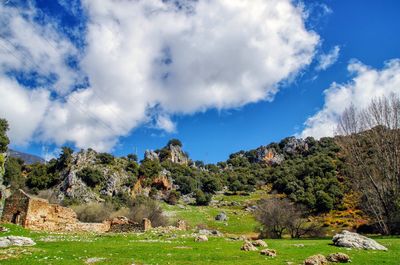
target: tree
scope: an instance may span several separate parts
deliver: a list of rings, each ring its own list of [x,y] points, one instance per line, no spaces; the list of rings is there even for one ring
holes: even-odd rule
[[[284,199],[272,198],[274,199],[263,200],[259,201],[257,208],[254,214],[257,221],[261,223],[262,227],[261,232],[261,237],[282,238],[283,234],[287,232],[293,238],[299,238],[303,236],[319,236],[322,230],[320,226],[312,222],[308,221],[306,217],[307,213],[304,206],[292,203],[288,199]]]
[[[139,174],[141,177],[145,177],[151,180],[157,177],[159,177],[158,176],[162,169],[160,164],[159,162],[155,160],[145,159],[141,164],[139,170]]]
[[[170,145],[182,147],[183,146],[181,141],[178,139],[171,139],[167,144],[167,146],[171,146]]]
[[[101,164],[108,165],[112,164],[114,160],[114,156],[108,153],[101,153],[97,154],[96,158],[98,159]]]
[[[210,177],[212,176],[205,178],[202,183],[202,188],[201,186],[202,191],[206,192],[207,193],[214,194],[218,191],[222,189],[222,186],[220,182],[216,177]]]
[[[47,166],[44,164],[39,163],[35,163],[35,164],[30,165],[29,171],[26,183],[28,187],[32,189],[39,190],[47,189],[57,184],[59,181],[58,175],[56,174],[49,173],[48,170]]]
[[[9,129],[9,126],[7,120],[3,119],[0,119],[0,153],[4,153],[7,151],[7,147],[10,142],[8,137],[7,134],[6,134]]]
[[[342,136],[336,138],[345,157],[348,170],[348,179],[355,191],[360,192],[362,197],[361,206],[371,217],[383,234],[387,234],[400,233],[400,98],[393,94],[390,96],[372,100],[369,106],[363,109],[357,109],[353,106],[345,110],[339,121],[338,131]]]
[[[133,162],[138,162],[138,156],[135,154],[128,154],[127,157],[128,161]]]
[[[60,156],[58,160],[57,166],[58,170],[61,170],[67,168],[69,164],[70,164],[72,159],[72,155],[74,151],[69,147],[64,146],[63,148],[62,146],[62,151]]]
[[[6,162],[5,167],[4,184],[10,186],[12,190],[16,190],[24,187],[25,183],[25,179],[22,175],[22,170],[23,164],[24,162],[20,159],[12,157],[9,157]]]
[[[105,178],[104,177],[103,173],[100,170],[87,167],[86,167],[81,170],[77,172],[77,176],[83,180],[89,187],[93,187],[93,188],[97,185],[103,182]]]
[[[194,197],[196,201],[196,205],[201,206],[205,206],[209,204],[211,200],[212,196],[210,194],[206,193],[205,193],[201,190],[196,190],[194,193]]]

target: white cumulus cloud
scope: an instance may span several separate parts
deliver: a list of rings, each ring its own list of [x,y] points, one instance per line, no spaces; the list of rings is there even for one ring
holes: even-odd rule
[[[134,128],[153,120],[157,126],[168,132],[176,131],[176,125],[169,117],[178,114],[191,114],[212,108],[221,109],[234,108],[262,100],[271,100],[279,90],[279,84],[292,79],[312,61],[319,38],[317,34],[305,28],[305,11],[288,0],[221,0],[217,1],[203,0],[199,1],[125,0],[83,0],[82,4],[88,16],[87,28],[84,36],[86,47],[79,49],[56,32],[57,26],[41,26],[25,19],[17,10],[12,10],[29,35],[24,37],[23,31],[17,33],[9,26],[15,46],[21,43],[30,60],[24,61],[13,59],[9,52],[3,50],[2,61],[7,60],[6,70],[13,67],[26,72],[31,60],[40,65],[41,75],[55,74],[58,78],[52,89],[66,96],[62,99],[54,99],[44,105],[47,109],[24,140],[28,140],[33,133],[41,140],[54,142],[59,145],[69,141],[81,148],[93,147],[99,150],[108,150],[116,144],[119,136],[129,134]],[[68,66],[65,62],[66,53],[79,57],[79,71]],[[72,86],[84,77],[88,79],[88,86],[74,91]],[[10,118],[11,127],[22,126],[18,118]],[[29,89],[19,84],[24,93],[32,93]],[[74,4],[72,14],[80,9]]]
[[[326,54],[322,54],[318,57],[317,62],[318,60],[318,64],[316,67],[317,70],[325,70],[335,63],[338,60],[340,52],[340,48],[339,46],[335,46]]]
[[[359,108],[364,108],[368,106],[372,99],[378,98],[384,96],[388,96],[393,93],[400,94],[400,59],[393,59],[385,63],[383,69],[375,69],[365,65],[358,61],[354,61],[349,64],[348,69],[354,76],[350,82],[342,84],[333,83],[325,92],[325,102],[323,108],[305,122],[305,128],[301,134],[302,137],[313,136],[317,138],[334,135],[337,128],[337,123],[338,119],[345,109],[353,105]]]

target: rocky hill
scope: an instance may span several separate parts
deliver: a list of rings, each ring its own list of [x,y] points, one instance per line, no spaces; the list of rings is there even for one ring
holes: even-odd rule
[[[85,202],[83,203],[104,201],[106,197],[119,196],[128,196],[130,193],[130,187],[133,186],[135,179],[130,172],[125,171],[128,161],[120,158],[108,157],[109,161],[105,161],[103,157],[104,154],[100,154],[93,150],[82,150],[72,155],[71,159],[67,166],[60,174],[61,182],[53,188],[58,201],[68,200]],[[90,179],[97,174],[98,176],[98,183],[95,183]]]

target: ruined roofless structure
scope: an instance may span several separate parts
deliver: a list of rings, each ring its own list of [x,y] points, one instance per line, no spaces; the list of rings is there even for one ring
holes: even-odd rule
[[[151,228],[150,220],[144,219],[142,224],[133,223],[126,221],[126,223],[117,222],[113,222],[113,220],[105,221],[102,223],[84,223],[79,221],[76,214],[72,209],[55,204],[51,204],[46,200],[34,197],[19,189],[6,199],[1,222],[17,224],[29,229],[44,231],[73,232],[89,232],[102,233],[110,231],[118,231],[120,227],[124,227],[124,230],[145,231]],[[129,226],[129,230],[125,228]]]

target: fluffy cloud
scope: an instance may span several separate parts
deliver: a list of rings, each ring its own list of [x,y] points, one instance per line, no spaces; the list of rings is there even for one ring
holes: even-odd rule
[[[340,47],[339,46],[335,46],[326,54],[321,54],[318,58],[318,64],[316,67],[317,70],[325,70],[335,63],[339,57],[340,49]]]
[[[301,135],[302,137],[313,136],[317,138],[334,135],[337,125],[337,121],[344,110],[353,104],[360,109],[368,106],[372,99],[390,95],[391,93],[400,94],[400,59],[395,59],[386,62],[384,67],[380,70],[369,67],[357,61],[351,62],[348,67],[349,72],[354,75],[353,79],[349,82],[344,84],[333,83],[325,92],[325,103],[322,109],[313,116],[308,119],[305,124],[305,128]]]
[[[310,64],[320,37],[304,27],[305,14],[303,9],[295,6],[288,0],[247,0],[193,1],[188,0],[174,1],[148,0],[129,1],[125,0],[83,0],[82,4],[88,17],[85,34],[86,47],[79,49],[57,33],[55,25],[43,26],[27,20],[16,10],[10,20],[16,17],[29,34],[25,35],[9,27],[16,48],[20,43],[31,61],[40,66],[39,73],[44,76],[56,75],[55,83],[50,88],[65,96],[61,99],[50,100],[33,130],[41,140],[51,140],[59,145],[67,141],[74,142],[77,147],[94,147],[100,150],[108,150],[116,143],[119,136],[128,134],[131,130],[144,123],[152,121],[159,127],[169,132],[175,131],[175,125],[169,117],[176,114],[190,114],[212,108],[221,109],[236,108],[252,102],[272,99],[279,89],[279,84],[293,78],[305,67]],[[26,69],[29,63],[11,58],[10,53],[6,52],[8,61],[7,70],[12,67],[27,73],[33,69]],[[66,55],[79,56],[79,71],[66,65]],[[74,86],[84,76],[88,81],[88,86],[77,90]],[[20,127],[22,123],[12,118],[11,127]],[[74,4],[72,14],[80,9]],[[33,93],[26,88],[20,87],[26,93]],[[64,0],[60,2],[67,7]],[[11,66],[12,62],[19,65]],[[25,140],[29,139],[28,133]]]

